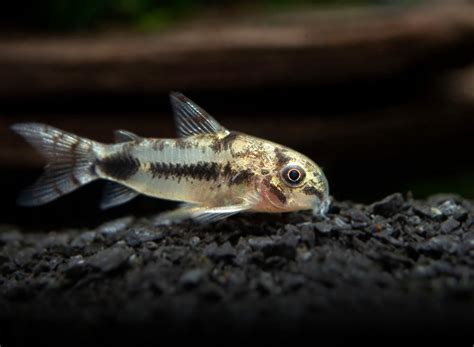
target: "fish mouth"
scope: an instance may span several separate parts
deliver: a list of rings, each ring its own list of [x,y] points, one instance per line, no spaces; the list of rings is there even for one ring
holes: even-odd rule
[[[313,211],[313,215],[316,217],[320,217],[325,218],[330,206],[331,202],[330,198],[328,197],[321,201],[320,199],[316,199],[316,200],[313,205],[312,209]]]

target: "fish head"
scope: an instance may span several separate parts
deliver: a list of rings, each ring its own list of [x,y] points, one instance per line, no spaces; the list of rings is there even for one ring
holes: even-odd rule
[[[330,202],[328,181],[321,168],[313,161],[304,155],[285,147],[277,147],[275,150],[274,165],[272,172],[264,183],[263,194],[269,204],[271,204],[277,211],[284,212],[303,210],[312,210],[315,216],[325,216],[329,208]]]

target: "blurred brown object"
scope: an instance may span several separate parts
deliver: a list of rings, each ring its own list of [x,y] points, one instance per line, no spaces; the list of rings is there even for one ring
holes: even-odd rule
[[[333,83],[353,78],[369,79],[375,76],[395,74],[415,66],[437,71],[443,68],[459,65],[459,61],[453,58],[453,51],[466,50],[464,59],[472,59],[474,35],[474,7],[463,1],[444,1],[415,6],[308,11],[246,17],[210,22],[193,22],[165,32],[145,35],[119,34],[107,34],[86,37],[0,38],[0,97],[18,97],[59,92],[152,92],[194,89],[204,90],[254,86],[260,87],[271,86],[278,83],[287,85]]]
[[[457,70],[453,72],[448,80],[449,83],[446,84],[446,93],[456,101],[470,104],[474,107],[474,65],[469,65],[471,66]]]

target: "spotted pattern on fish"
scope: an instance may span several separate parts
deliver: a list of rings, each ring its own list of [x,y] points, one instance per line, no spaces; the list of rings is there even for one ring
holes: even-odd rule
[[[97,164],[100,170],[110,177],[119,180],[125,180],[129,178],[135,174],[139,169],[140,165],[140,161],[135,157],[131,156],[129,152],[125,150],[125,151],[114,154],[99,161]]]

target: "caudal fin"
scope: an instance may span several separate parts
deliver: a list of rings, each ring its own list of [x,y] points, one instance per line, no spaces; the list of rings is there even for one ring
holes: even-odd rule
[[[58,198],[98,178],[94,171],[95,151],[101,146],[99,143],[63,131],[47,125],[35,123],[22,123],[20,124],[14,124],[11,129],[22,136],[46,158],[48,162],[42,175],[33,185],[21,192],[17,200],[18,204],[24,206],[33,206],[45,204]]]

